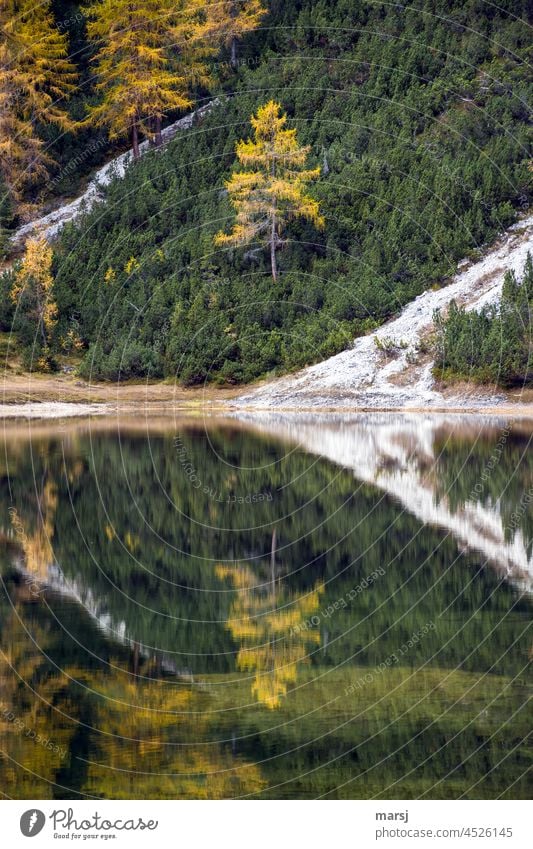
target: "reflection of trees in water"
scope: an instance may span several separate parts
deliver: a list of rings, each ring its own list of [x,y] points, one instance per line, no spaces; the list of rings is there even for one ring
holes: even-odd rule
[[[274,560],[275,531],[272,542],[271,579],[259,586],[257,573],[245,565],[218,566],[216,572],[221,579],[229,579],[237,592],[226,624],[239,648],[237,655],[237,666],[240,671],[253,673],[252,693],[259,702],[272,709],[279,707],[290,686],[296,683],[299,665],[308,662],[308,652],[320,644],[320,631],[309,627],[309,620],[318,610],[323,588],[321,584],[303,594],[292,592],[276,580]]]
[[[474,442],[471,437],[461,438],[460,434],[442,437],[435,445],[435,453],[438,458],[435,469],[435,489],[438,498],[446,497],[453,511],[457,511],[468,503],[473,502],[499,511],[507,541],[512,540],[519,531],[522,535],[530,558],[533,553],[533,453],[531,449],[531,437],[503,429],[492,431],[483,431]]]
[[[146,660],[140,671],[144,678],[128,674],[112,656],[108,667],[90,669],[67,663],[60,670],[45,659],[45,655],[54,651],[58,636],[49,620],[30,623],[35,645],[20,625],[19,617],[28,616],[23,605],[29,601],[27,588],[21,587],[15,610],[5,618],[1,633],[6,655],[0,657],[0,724],[2,731],[4,757],[0,761],[0,781],[4,792],[16,798],[71,798],[86,794],[104,798],[230,798],[260,792],[264,785],[259,768],[233,752],[231,746],[217,742],[210,695],[203,690],[187,687],[176,680],[149,678],[155,671],[153,660]],[[203,744],[202,739],[214,741]]]
[[[109,798],[192,798],[223,799],[259,792],[264,785],[259,768],[233,753],[230,746],[218,743],[212,725],[211,696],[195,689],[187,689],[175,683],[126,679],[119,672],[119,676],[99,675],[91,677],[89,684],[99,693],[95,721],[96,726],[109,737],[98,734],[95,739],[96,748],[89,765],[84,791]],[[203,744],[198,741],[210,738],[215,741]]]
[[[180,440],[203,482],[215,493],[273,492],[274,500],[255,504],[246,509],[217,500],[192,487],[177,459],[172,434],[146,439],[115,433],[66,440],[38,439],[24,446],[7,444],[10,478],[0,477],[0,498],[6,509],[14,503],[26,540],[26,560],[35,576],[43,576],[50,554],[47,537],[68,584],[86,592],[110,624],[144,653],[143,646],[157,646],[165,656],[165,671],[192,669],[195,674],[230,672],[242,644],[225,625],[236,597],[225,589],[215,565],[223,561],[245,563],[258,583],[271,546],[271,528],[276,522],[279,548],[287,567],[282,588],[289,596],[304,598],[323,582],[323,607],[345,598],[374,570],[384,567],[386,574],[327,619],[328,640],[319,659],[333,666],[354,655],[356,662],[374,667],[428,621],[438,623],[411,661],[486,670],[496,663],[503,673],[522,668],[521,616],[507,615],[516,601],[514,590],[485,568],[482,556],[458,556],[455,541],[421,522],[367,485],[359,485],[350,473],[252,433],[214,428],[208,436],[215,450],[207,449],[205,432],[185,431]],[[511,460],[516,464],[521,439],[510,435],[506,449],[514,451],[497,468],[515,486]],[[440,461],[443,481],[447,464],[461,486],[453,450]],[[493,440],[480,441],[478,463],[489,457],[497,440],[497,430]],[[208,505],[212,507],[214,528],[204,526]],[[23,552],[18,535],[10,527],[11,539]],[[511,648],[500,662],[502,644]],[[519,603],[525,612],[528,600]]]

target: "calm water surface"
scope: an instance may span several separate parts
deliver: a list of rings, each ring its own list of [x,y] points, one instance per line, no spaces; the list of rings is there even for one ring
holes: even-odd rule
[[[531,793],[528,707],[533,538],[533,459],[530,427],[519,423],[415,416],[293,417],[281,415],[238,421],[127,422],[120,426],[98,420],[50,426],[34,423],[5,431],[0,494],[0,789],[12,798],[527,798]]]

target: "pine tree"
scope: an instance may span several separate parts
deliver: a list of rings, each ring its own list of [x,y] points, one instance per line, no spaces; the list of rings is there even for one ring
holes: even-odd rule
[[[189,93],[192,75],[207,73],[197,57],[203,48],[202,37],[205,31],[205,23],[200,19],[204,4],[197,0],[186,0],[182,3],[171,0],[101,0],[86,9],[89,36],[101,45],[95,58],[99,80],[96,87],[103,95],[103,101],[92,109],[89,120],[97,126],[108,126],[111,139],[131,135],[134,159],[139,158],[139,133],[149,136],[155,131],[155,140],[158,145],[161,141],[161,121],[169,110],[190,108],[192,102]]]
[[[311,147],[301,147],[298,143],[295,129],[286,129],[287,116],[281,113],[281,104],[271,101],[259,109],[251,120],[255,138],[238,141],[236,148],[237,159],[246,170],[235,172],[225,184],[236,212],[236,222],[230,235],[219,233],[215,239],[216,244],[242,246],[258,239],[270,248],[272,278],[277,281],[276,251],[283,243],[280,236],[290,219],[301,217],[310,221],[320,228],[324,227],[324,219],[320,214],[318,202],[305,193],[306,184],[318,178],[321,169],[305,170],[305,163]]]
[[[53,283],[52,268],[53,254],[52,249],[43,235],[29,238],[26,244],[24,257],[14,276],[14,283],[11,293],[12,300],[17,307],[16,314],[15,329],[19,331],[22,343],[28,346],[34,346],[40,353],[38,360],[39,367],[44,368],[50,363],[50,339],[57,320],[57,307],[53,298]]]
[[[4,180],[0,170],[0,260],[3,256],[8,239],[8,229],[13,221],[13,206],[11,197]]]
[[[206,13],[214,36],[218,39],[230,50],[232,68],[237,67],[237,44],[247,34],[257,29],[268,11],[260,0],[223,0],[219,3],[215,0],[208,5]]]
[[[49,0],[36,4],[31,0],[4,0],[0,8],[0,168],[12,198],[20,200],[25,187],[47,177],[49,167],[53,162],[37,132],[39,125],[54,124],[65,130],[75,127],[63,105],[75,87],[76,76],[74,67],[68,59],[68,37],[56,28]]]

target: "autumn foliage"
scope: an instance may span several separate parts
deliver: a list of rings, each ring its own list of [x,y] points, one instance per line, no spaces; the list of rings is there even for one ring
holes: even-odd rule
[[[15,274],[11,297],[16,305],[15,324],[28,351],[32,364],[46,371],[50,364],[50,345],[51,335],[56,323],[57,315],[57,307],[53,298],[53,285],[52,266],[53,254],[51,246],[43,236],[36,236],[27,241],[24,257]]]
[[[305,192],[307,184],[319,177],[320,169],[305,170],[305,164],[310,150],[309,146],[299,146],[295,129],[286,129],[287,117],[281,112],[281,104],[271,101],[259,109],[256,116],[251,119],[254,135],[252,139],[238,141],[236,149],[237,157],[244,170],[233,173],[226,186],[236,213],[236,221],[230,234],[219,233],[216,238],[217,245],[241,246],[258,241],[270,247],[272,276],[275,282],[278,276],[276,252],[283,244],[281,235],[290,220],[297,217],[305,218],[319,228],[324,227],[324,220],[320,213],[318,202]]]
[[[39,3],[28,0],[3,0],[0,7],[0,171],[11,198],[20,201],[26,188],[47,177],[53,158],[36,130],[39,125],[53,124],[64,130],[72,128],[73,124],[66,111],[65,101],[76,87],[76,73],[74,65],[69,61],[67,36],[54,25],[50,0]]]

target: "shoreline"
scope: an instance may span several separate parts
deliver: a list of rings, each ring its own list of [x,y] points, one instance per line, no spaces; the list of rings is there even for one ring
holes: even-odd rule
[[[533,419],[533,389],[514,391],[497,390],[496,397],[494,387],[483,387],[478,384],[463,382],[441,387],[439,398],[430,403],[395,404],[392,396],[390,405],[385,403],[383,396],[374,404],[363,403],[368,399],[342,389],[330,388],[328,392],[308,392],[298,397],[289,395],[270,404],[268,394],[249,404],[250,394],[275,386],[278,381],[291,381],[291,375],[275,379],[264,379],[255,383],[242,386],[223,387],[207,384],[195,387],[186,387],[170,382],[89,383],[70,375],[10,374],[6,369],[0,399],[0,420],[55,420],[63,418],[130,416],[151,417],[198,413],[221,416],[238,413],[249,415],[269,413],[330,414],[340,415],[378,413],[476,415],[484,417],[501,416]]]
[[[292,406],[258,407],[249,408],[226,399],[210,400],[172,400],[167,402],[156,400],[143,403],[127,400],[115,402],[105,401],[80,401],[32,400],[0,404],[0,421],[52,421],[89,418],[107,419],[136,417],[140,420],[170,418],[175,415],[190,417],[198,415],[221,418],[238,414],[252,420],[265,414],[296,414],[302,417],[335,416],[352,416],[373,414],[394,415],[447,415],[451,417],[474,416],[481,418],[503,417],[518,420],[533,420],[533,403],[504,404],[500,405],[432,407],[371,407],[355,406],[296,407]]]

